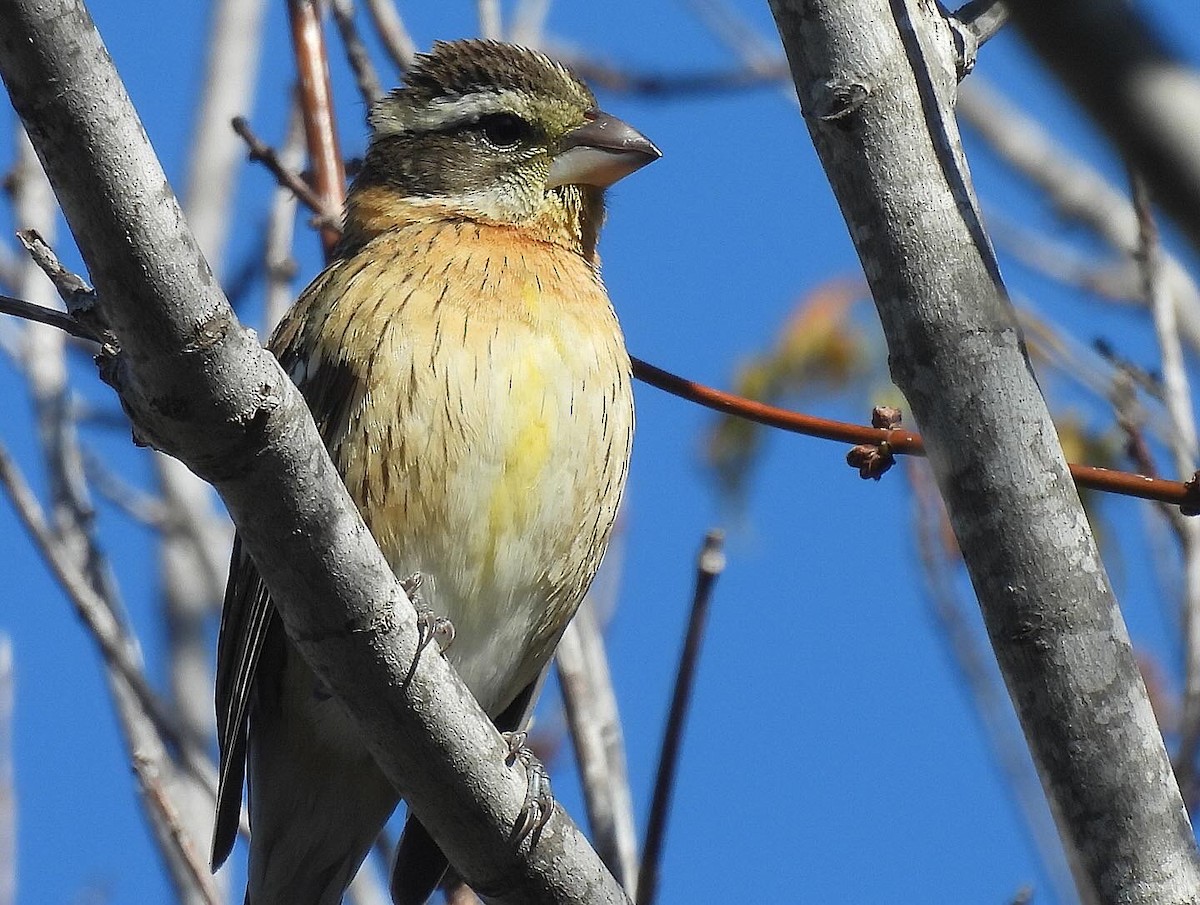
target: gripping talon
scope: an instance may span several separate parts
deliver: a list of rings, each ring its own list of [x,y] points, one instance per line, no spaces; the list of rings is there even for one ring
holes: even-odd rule
[[[443,653],[450,647],[455,637],[455,628],[450,620],[434,612],[428,600],[434,596],[432,579],[420,572],[415,572],[399,582],[417,611],[418,655],[434,640],[438,640],[439,650]],[[425,589],[428,585],[428,595]]]
[[[515,841],[518,845],[530,836],[540,832],[550,818],[554,805],[554,801],[549,774],[527,744],[528,733],[522,731],[502,733],[509,747],[509,761],[520,761],[525,770],[527,785],[525,799],[514,830]]]

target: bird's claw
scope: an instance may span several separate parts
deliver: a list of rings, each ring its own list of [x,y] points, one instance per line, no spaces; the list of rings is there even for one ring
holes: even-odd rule
[[[514,830],[515,842],[519,844],[530,836],[540,832],[552,814],[554,803],[549,774],[527,744],[528,733],[520,731],[502,733],[509,747],[509,762],[519,761],[525,769],[527,785],[525,799]]]
[[[433,580],[420,572],[415,572],[399,582],[417,611],[418,655],[433,641],[437,639],[440,652],[444,653],[454,641],[455,629],[452,622],[447,618],[435,613],[427,598],[433,596]]]

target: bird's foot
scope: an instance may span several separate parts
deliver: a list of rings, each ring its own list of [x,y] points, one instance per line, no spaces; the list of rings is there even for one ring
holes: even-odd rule
[[[440,651],[444,653],[453,642],[455,635],[455,628],[450,620],[434,612],[430,601],[434,596],[433,578],[420,572],[415,572],[399,582],[417,611],[418,645],[418,653],[422,652],[432,641],[437,640]]]
[[[528,732],[521,731],[502,733],[509,747],[509,762],[519,761],[525,769],[527,784],[525,800],[514,829],[515,842],[519,844],[528,837],[539,832],[545,825],[552,814],[554,803],[549,774],[527,744]]]

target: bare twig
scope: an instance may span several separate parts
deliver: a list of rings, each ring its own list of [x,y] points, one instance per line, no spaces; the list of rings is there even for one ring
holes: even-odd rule
[[[319,12],[314,0],[288,0],[289,17],[299,80],[301,103],[309,157],[313,174],[314,188],[324,210],[341,211],[345,200],[345,171],[336,132],[326,46]],[[326,223],[320,228],[327,259],[340,237],[337,229]]]
[[[902,430],[883,430],[808,416],[760,403],[702,385],[666,371],[633,357],[634,375],[640,380],[665,391],[719,412],[737,415],[762,424],[791,432],[856,444],[886,444],[893,454],[924,455],[924,444],[919,434]],[[1072,463],[1070,473],[1079,486],[1190,507],[1196,505],[1199,491],[1190,484]]]
[[[324,199],[293,170],[284,166],[273,149],[261,141],[252,130],[247,120],[242,117],[235,117],[232,121],[232,128],[245,142],[249,150],[250,159],[263,164],[275,177],[279,184],[288,188],[316,215],[319,224],[322,228],[335,227],[340,223],[340,215],[335,207],[327,205]]]
[[[416,54],[416,47],[393,0],[364,0],[381,41],[397,68],[403,73],[411,67]]]
[[[155,760],[147,756],[135,753],[133,767],[144,796],[158,812],[191,876],[191,880],[205,905],[221,905],[222,899],[215,885],[211,874],[203,860],[197,854],[191,839],[180,820],[180,816],[166,790],[161,773]]]
[[[354,7],[353,0],[333,0],[331,7],[336,25],[342,40],[350,67],[355,76],[356,83],[368,109],[385,94],[379,76],[358,31],[354,16]]]
[[[80,323],[71,314],[5,295],[0,295],[0,312],[27,320],[57,328],[74,337],[99,343],[100,339],[91,329]]]
[[[568,627],[556,651],[556,663],[563,702],[581,778],[592,835],[597,852],[631,899],[637,902],[637,840],[619,716],[593,596],[590,594]]]
[[[266,283],[263,322],[263,335],[269,335],[294,299],[293,283],[297,272],[297,265],[292,253],[298,198],[287,186],[280,184],[275,190],[267,225],[264,251],[265,259]],[[304,151],[304,129],[298,102],[292,101],[287,133],[276,162],[283,173],[294,173],[302,166]]]
[[[638,884],[638,905],[652,905],[657,893],[658,873],[681,744],[713,588],[716,580],[725,567],[722,532],[712,529],[705,538],[697,563],[695,590],[679,664],[657,769]]]

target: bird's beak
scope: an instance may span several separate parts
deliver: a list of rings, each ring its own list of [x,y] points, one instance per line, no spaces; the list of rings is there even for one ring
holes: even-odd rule
[[[658,148],[639,132],[621,120],[601,111],[594,111],[589,114],[588,122],[567,133],[562,139],[559,150],[552,160],[547,183],[548,187],[568,185],[589,185],[605,188],[662,156]]]

